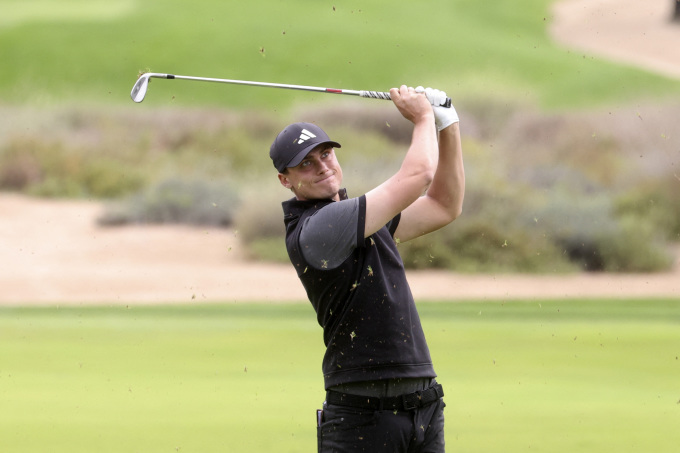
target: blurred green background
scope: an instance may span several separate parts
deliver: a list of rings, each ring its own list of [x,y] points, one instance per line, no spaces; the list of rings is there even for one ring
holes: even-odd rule
[[[234,226],[243,232],[252,257],[285,261],[278,203],[289,195],[277,183],[267,155],[271,140],[284,125],[298,120],[315,121],[344,145],[340,156],[350,194],[359,196],[396,170],[408,144],[410,130],[388,102],[296,91],[154,79],[144,104],[133,104],[128,95],[140,71],[331,87],[384,91],[403,84],[441,87],[453,98],[462,120],[468,182],[464,215],[454,227],[401,248],[407,266],[415,268],[439,267],[464,272],[566,272],[581,271],[644,272],[669,270],[680,238],[680,140],[675,134],[680,108],[680,81],[567,48],[552,41],[547,30],[553,19],[550,0],[524,0],[512,2],[431,1],[408,4],[379,1],[362,2],[270,1],[238,3],[199,0],[189,3],[163,1],[0,1],[0,112],[0,189],[44,197],[74,197],[104,200],[109,206],[100,221],[111,226],[135,222],[174,222]]]
[[[128,105],[128,95],[138,71],[145,71],[355,89],[384,90],[403,84],[442,87],[457,100],[462,96],[526,100],[546,108],[593,107],[649,98],[660,99],[680,94],[680,83],[636,69],[608,63],[551,42],[546,29],[552,19],[549,0],[529,0],[482,3],[471,0],[427,1],[409,4],[384,1],[348,1],[336,2],[302,1],[259,1],[239,3],[197,0],[188,5],[181,2],[124,0],[117,2],[85,0],[53,1],[3,0],[0,24],[0,59],[4,65],[0,81],[0,99],[12,105],[97,104]],[[157,106],[172,104],[229,108],[253,106],[266,111],[281,111],[295,102],[335,102],[313,94],[241,87],[211,87],[193,83],[155,82],[145,104]]]

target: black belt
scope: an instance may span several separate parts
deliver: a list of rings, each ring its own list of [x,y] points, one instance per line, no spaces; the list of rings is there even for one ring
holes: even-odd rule
[[[439,384],[437,384],[425,390],[394,397],[377,397],[363,396],[343,393],[331,390],[327,391],[326,402],[330,405],[337,405],[364,409],[379,410],[412,410],[429,405],[444,396],[443,387]]]

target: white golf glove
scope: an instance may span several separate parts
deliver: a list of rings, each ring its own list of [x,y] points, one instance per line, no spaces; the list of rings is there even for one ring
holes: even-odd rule
[[[442,91],[428,87],[429,88],[423,88],[422,86],[418,86],[415,91],[420,93],[424,93],[428,100],[433,106],[433,110],[435,117],[436,126],[438,131],[442,130],[454,123],[459,122],[459,117],[454,107],[443,107],[442,104],[447,100],[447,94]]]

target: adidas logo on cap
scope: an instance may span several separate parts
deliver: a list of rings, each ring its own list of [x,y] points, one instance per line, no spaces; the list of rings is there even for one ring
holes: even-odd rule
[[[302,129],[301,133],[297,142],[297,144],[301,144],[310,139],[311,138],[316,138],[316,135],[306,129]]]

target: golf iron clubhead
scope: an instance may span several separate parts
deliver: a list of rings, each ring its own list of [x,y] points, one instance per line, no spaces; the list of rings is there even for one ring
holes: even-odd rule
[[[350,90],[326,88],[310,86],[284,84],[260,82],[226,79],[207,78],[156,73],[145,73],[140,75],[133,87],[131,93],[131,97],[134,102],[141,103],[144,99],[146,95],[150,78],[176,79],[223,83],[254,86],[290,89],[328,93],[351,95],[376,99],[391,100],[389,92],[382,92],[358,90]],[[441,105],[448,108],[451,107],[451,99],[447,97]]]
[[[160,74],[146,73],[140,75],[138,79],[134,85],[131,92],[131,97],[134,102],[139,103],[143,101],[146,95],[147,90],[149,82],[149,78],[153,76],[160,76]]]

